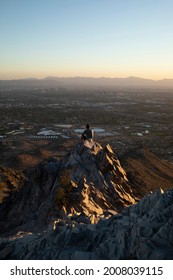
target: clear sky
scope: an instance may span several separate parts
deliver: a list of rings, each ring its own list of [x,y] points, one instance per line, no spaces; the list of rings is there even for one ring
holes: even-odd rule
[[[154,79],[173,78],[173,0],[0,0],[0,79],[5,79],[31,77],[43,78],[47,76],[68,76],[121,77],[135,76]]]

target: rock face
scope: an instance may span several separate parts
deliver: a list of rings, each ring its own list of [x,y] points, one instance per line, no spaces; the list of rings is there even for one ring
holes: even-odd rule
[[[4,238],[0,240],[0,258],[3,259],[87,259],[173,259],[173,190],[164,192],[160,190],[144,197],[141,201],[134,205],[125,208],[121,214],[115,215],[108,219],[101,220],[96,224],[76,224],[72,222],[66,225],[54,223],[54,226],[49,228],[47,232],[42,234],[22,233],[22,232],[10,239]]]
[[[25,180],[22,187],[15,189],[0,205],[0,228],[1,232],[0,245],[0,259],[173,259],[173,189],[164,192],[160,189],[147,195],[138,202],[132,192],[125,172],[116,156],[108,144],[104,149],[97,143],[87,142],[77,144],[66,157],[59,161],[55,158],[48,159],[37,166],[25,172]]]
[[[125,171],[124,171],[114,153],[108,144],[104,149],[97,143],[85,141],[85,143],[78,143],[65,158],[59,161],[55,158],[51,158],[43,162],[36,167],[25,172],[25,181],[21,189],[13,192],[0,206],[0,230],[2,234],[7,233],[11,233],[15,231],[28,230],[36,231],[41,230],[58,218],[61,222],[65,220],[73,219],[77,222],[90,223],[95,223],[102,217],[121,212],[124,207],[129,205],[135,203],[135,199],[129,186]]]

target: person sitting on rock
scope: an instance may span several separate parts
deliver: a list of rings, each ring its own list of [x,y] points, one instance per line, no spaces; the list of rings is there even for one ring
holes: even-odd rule
[[[90,129],[89,123],[88,125],[87,123],[86,128],[82,134],[81,139],[83,140],[81,141],[89,140],[93,140],[94,136],[94,131]]]

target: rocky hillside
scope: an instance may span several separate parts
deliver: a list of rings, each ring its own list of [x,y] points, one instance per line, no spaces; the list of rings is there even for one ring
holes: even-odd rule
[[[173,164],[160,158],[154,154],[148,149],[143,147],[143,148],[132,150],[130,150],[121,157],[120,156],[121,163],[126,171],[128,176],[129,182],[133,190],[134,194],[140,198],[147,194],[151,191],[155,191],[159,187],[165,190],[173,188]]]
[[[77,144],[66,157],[61,160],[54,158],[50,158],[37,166],[26,171],[23,186],[20,190],[15,190],[4,201],[0,206],[0,233],[12,233],[21,230],[26,230],[39,231],[45,228],[51,222],[58,218],[62,220],[74,219],[78,222],[89,223],[95,223],[102,217],[106,217],[112,214],[119,213],[126,206],[133,204],[136,200],[128,183],[125,171],[121,166],[119,161],[108,144],[104,149],[97,143],[81,143]]]
[[[171,259],[173,255],[173,218],[172,214],[173,208],[173,190],[163,191],[159,189],[155,192],[146,195],[143,199],[139,201],[128,181],[127,175],[109,144],[103,148],[97,143],[84,141],[85,143],[78,143],[63,159],[51,158],[28,170],[24,174],[22,186],[13,190],[9,196],[4,199],[0,205],[0,229],[1,233],[0,246],[0,259],[7,259]]]
[[[8,168],[3,168],[5,167],[0,166],[0,203],[2,203],[6,197],[7,197],[16,190],[19,190],[22,186],[25,178],[24,177],[23,173],[19,171],[12,170]]]
[[[156,192],[144,197],[140,202],[124,209],[122,213],[115,215],[108,219],[101,220],[96,224],[77,224],[73,221],[70,223],[62,224],[54,222],[54,225],[50,226],[47,231],[41,234],[34,234],[30,232],[26,233],[20,232],[11,239],[3,238],[0,241],[0,258],[5,259],[92,259],[173,259],[173,253],[173,190],[164,192],[160,190]]]

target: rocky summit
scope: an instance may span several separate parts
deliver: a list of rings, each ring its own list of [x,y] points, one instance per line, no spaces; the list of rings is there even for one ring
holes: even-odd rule
[[[56,158],[50,158],[37,166],[26,171],[24,175],[25,179],[21,188],[13,192],[1,203],[0,210],[0,229],[1,233],[11,232],[22,230],[30,230],[37,231],[44,228],[50,223],[57,219],[61,221],[72,219],[77,222],[90,223],[95,223],[101,218],[120,212],[126,206],[135,203],[135,199],[129,186],[125,171],[121,166],[119,161],[108,144],[104,149],[98,143],[85,141],[84,143],[78,143],[63,159],[58,161]]]
[[[140,201],[134,194],[128,180],[126,173],[112,149],[108,144],[103,149],[100,144],[92,141],[86,141],[82,143],[78,143],[63,159],[50,158],[35,167],[25,171],[23,176],[22,186],[12,191],[8,197],[4,197],[0,205],[0,259],[7,259],[171,259],[173,255],[173,189],[164,192],[160,189],[143,197]]]

